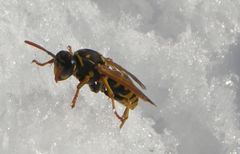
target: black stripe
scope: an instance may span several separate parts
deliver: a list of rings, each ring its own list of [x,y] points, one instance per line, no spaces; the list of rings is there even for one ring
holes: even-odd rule
[[[134,98],[136,95],[135,96],[134,92],[130,98],[130,100]]]

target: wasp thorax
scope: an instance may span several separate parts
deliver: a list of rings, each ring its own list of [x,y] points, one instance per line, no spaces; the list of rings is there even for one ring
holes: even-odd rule
[[[71,54],[69,52],[65,51],[59,51],[56,56],[54,62],[54,68],[55,80],[56,82],[62,80],[64,80],[71,76],[73,73],[74,65],[76,64],[72,63],[73,58]]]

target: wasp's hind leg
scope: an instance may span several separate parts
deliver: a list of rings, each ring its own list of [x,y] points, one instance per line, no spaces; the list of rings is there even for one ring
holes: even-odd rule
[[[114,94],[108,83],[107,79],[109,78],[105,77],[102,77],[101,79],[104,85],[107,89],[108,96],[111,98],[112,102],[112,109],[114,113],[119,120],[123,121],[122,117],[118,114],[116,110],[114,98]]]
[[[137,99],[133,102],[132,102],[127,99],[124,100],[120,102],[123,103],[126,107],[124,112],[122,116],[122,123],[120,124],[120,128],[122,128],[128,118],[129,113],[129,109],[133,110],[137,105],[138,103],[138,99]]]
[[[52,59],[46,62],[42,63],[38,61],[35,59],[31,61],[33,62],[31,63],[34,63],[40,66],[44,66],[48,64],[52,64],[54,61],[54,59]]]
[[[124,112],[122,116],[121,124],[120,125],[120,129],[121,129],[128,118],[129,112],[129,107],[126,107]]]

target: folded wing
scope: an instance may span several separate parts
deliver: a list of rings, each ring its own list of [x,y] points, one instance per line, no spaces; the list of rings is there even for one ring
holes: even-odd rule
[[[96,65],[96,68],[99,72],[100,73],[107,76],[112,79],[118,82],[122,85],[130,90],[140,98],[146,101],[155,106],[157,105],[154,103],[142,92],[127,78],[121,75],[121,72],[117,71],[118,70],[113,70],[109,68],[106,66],[102,65],[98,65],[97,67]]]

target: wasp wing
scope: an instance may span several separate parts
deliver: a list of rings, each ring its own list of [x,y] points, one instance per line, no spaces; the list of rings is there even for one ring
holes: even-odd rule
[[[113,70],[107,67],[102,65],[98,65],[97,67],[96,65],[96,68],[99,72],[100,73],[107,76],[108,77],[118,82],[122,85],[130,90],[140,98],[146,101],[147,101],[153,105],[156,106],[156,104],[151,101],[148,97],[135,86],[128,78],[124,77],[125,76],[120,74],[122,73],[115,70]]]
[[[108,58],[106,58],[107,64],[118,69],[120,71],[122,71],[129,75],[132,79],[138,83],[143,89],[146,89],[145,85],[134,75],[128,71],[118,64],[112,61],[112,59]]]

